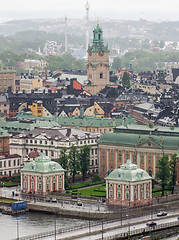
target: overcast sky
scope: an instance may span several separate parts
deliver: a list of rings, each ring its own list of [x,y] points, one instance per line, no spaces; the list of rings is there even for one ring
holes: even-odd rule
[[[171,1],[163,0],[102,0],[89,0],[90,9],[89,14],[90,18],[97,18],[101,19],[105,18],[112,19],[130,19],[139,20],[141,17],[147,20],[158,21],[179,21],[179,16],[178,12],[179,6],[179,0],[169,0]],[[17,19],[40,18],[60,18],[66,16],[70,18],[82,18],[86,15],[85,9],[85,5],[88,0],[5,0],[1,1],[0,8],[0,19]]]

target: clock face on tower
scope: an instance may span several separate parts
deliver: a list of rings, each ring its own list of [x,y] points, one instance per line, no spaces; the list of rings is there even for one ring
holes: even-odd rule
[[[99,56],[103,56],[104,54],[104,52],[101,48],[98,52]]]

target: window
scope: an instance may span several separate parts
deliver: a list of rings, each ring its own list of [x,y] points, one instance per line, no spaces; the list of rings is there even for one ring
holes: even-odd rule
[[[110,197],[113,197],[113,191],[111,189],[109,193]]]
[[[133,163],[136,163],[137,158],[137,154],[138,153],[134,152],[133,157]]]
[[[119,151],[119,154],[118,157],[120,163],[122,160],[122,155],[120,149]]]
[[[51,152],[51,156],[53,157],[54,156],[54,152],[52,150]]]
[[[140,157],[141,159],[140,163],[141,161],[141,164],[144,164],[144,154],[142,152]]]
[[[129,192],[126,192],[126,199],[129,199]]]
[[[106,150],[102,149],[102,160],[105,160],[105,151]]]
[[[28,143],[28,140],[26,140],[26,143]]]
[[[143,198],[143,191],[141,191],[141,198]]]
[[[34,141],[30,140],[30,144],[31,143]]]
[[[39,190],[42,190],[42,185],[43,184],[39,183]]]
[[[27,187],[27,183],[28,182],[24,181],[24,186],[25,190]]]
[[[40,144],[42,144],[42,140],[40,140]]]
[[[118,198],[121,198],[121,191],[118,191],[117,194]]]
[[[0,168],[2,168],[2,161],[0,161]]]
[[[100,73],[100,77],[102,80],[103,76],[103,73]]]
[[[31,182],[31,189],[34,189],[34,182]]]
[[[18,158],[17,162],[18,160],[17,164],[19,167],[20,163],[20,160]]]
[[[59,188],[62,188],[62,182],[60,180],[59,184]]]
[[[37,144],[37,140],[35,140],[35,144]]]
[[[111,150],[111,155],[110,158],[112,162],[114,159],[114,150]]]
[[[53,145],[53,141],[51,141],[51,145]]]
[[[45,150],[45,155],[48,156],[48,150]]]
[[[11,160],[8,161],[8,165],[10,168],[11,164]]]
[[[49,190],[49,183],[47,183],[47,190]]]
[[[16,166],[16,160],[14,160],[14,166]]]

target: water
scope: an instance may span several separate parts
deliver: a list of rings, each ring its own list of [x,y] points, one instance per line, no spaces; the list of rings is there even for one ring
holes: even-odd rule
[[[0,240],[11,240],[16,238],[17,237],[17,233],[19,230],[19,237],[21,237],[39,233],[49,231],[51,231],[55,229],[55,222],[56,224],[56,229],[70,227],[74,226],[78,226],[82,224],[87,224],[88,220],[70,218],[66,218],[61,216],[50,214],[31,212],[26,212],[28,213],[21,214],[17,216],[6,215],[0,213]]]

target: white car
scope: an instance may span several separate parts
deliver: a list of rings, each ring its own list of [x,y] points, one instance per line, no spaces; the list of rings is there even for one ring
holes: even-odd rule
[[[163,211],[161,211],[157,213],[158,218],[159,217],[163,216],[167,216],[167,212]]]

